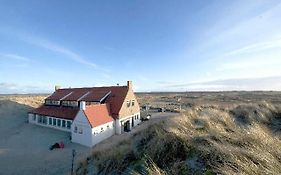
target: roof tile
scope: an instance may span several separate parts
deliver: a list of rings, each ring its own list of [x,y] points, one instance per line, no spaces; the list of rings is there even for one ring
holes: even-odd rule
[[[92,128],[109,122],[113,121],[115,120],[111,117],[110,112],[109,105],[105,104],[96,104],[98,105],[94,105],[86,106],[86,110],[84,112],[89,121],[90,125],[91,123]]]

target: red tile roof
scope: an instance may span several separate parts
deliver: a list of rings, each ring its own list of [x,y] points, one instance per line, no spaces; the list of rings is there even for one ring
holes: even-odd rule
[[[56,91],[49,97],[45,100],[62,100],[77,101],[96,102],[100,102],[101,99],[105,98],[104,103],[106,104],[101,104],[86,106],[84,112],[90,123],[93,128],[97,126],[114,120],[114,118],[117,118],[128,91],[129,90],[127,86],[113,86],[111,87],[104,87],[82,88],[76,88],[60,89]],[[42,115],[50,116],[72,120],[75,118],[79,110],[79,107],[73,108],[69,107],[57,106],[47,106],[43,105],[38,108],[31,111],[31,113]]]
[[[114,121],[115,120],[111,117],[110,112],[109,105],[105,104],[96,104],[98,105],[94,105],[86,106],[86,109],[84,111],[85,114],[88,119],[90,124],[92,128],[109,122]]]
[[[35,109],[30,112],[31,113],[42,115],[50,116],[60,118],[72,120],[74,120],[75,117],[79,110],[79,108],[62,107],[52,106],[47,106],[43,105],[38,108]]]
[[[98,102],[110,92],[111,92],[109,96],[106,98],[105,103],[109,103],[112,116],[117,117],[121,108],[128,91],[128,87],[126,86],[113,86],[109,87],[102,87],[82,88],[73,88],[59,89],[46,99],[46,100],[50,99],[51,100],[59,100],[63,98],[65,98],[62,100],[77,101]]]

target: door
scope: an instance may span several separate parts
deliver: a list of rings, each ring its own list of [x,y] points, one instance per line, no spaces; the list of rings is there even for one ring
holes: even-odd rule
[[[125,132],[129,132],[130,130],[130,120],[129,120],[125,122],[124,125],[124,130]]]

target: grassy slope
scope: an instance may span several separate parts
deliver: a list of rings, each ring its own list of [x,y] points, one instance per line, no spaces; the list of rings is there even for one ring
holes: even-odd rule
[[[191,174],[281,174],[281,142],[280,138],[281,120],[281,112],[277,107],[267,103],[266,102],[238,105],[228,109],[223,109],[218,106],[201,106],[193,107],[182,114],[182,116],[176,117],[159,124],[150,127],[134,135],[131,140],[126,140],[116,144],[113,148],[93,152],[92,156],[86,161],[82,162],[76,174],[88,174],[90,167],[92,173],[105,174]]]

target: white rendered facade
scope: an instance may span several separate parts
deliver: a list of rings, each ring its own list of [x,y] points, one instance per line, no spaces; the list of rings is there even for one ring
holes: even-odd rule
[[[72,141],[73,142],[81,144],[85,146],[91,147],[115,134],[120,134],[124,132],[124,123],[129,121],[130,125],[129,128],[130,130],[141,122],[140,117],[140,113],[139,113],[109,122],[92,128],[87,118],[82,110],[80,110],[73,121],[54,117],[48,116],[44,116],[36,114],[31,114],[33,113],[28,114],[28,119],[29,123],[52,128],[64,131],[71,133]],[[44,121],[38,122],[40,117],[45,117]],[[134,126],[132,125],[134,122]],[[67,125],[70,124],[70,128],[69,125]]]
[[[35,114],[29,113],[28,116],[28,122],[34,124],[46,127],[48,127],[64,131],[71,132],[71,128],[72,120],[65,119],[49,116]]]

